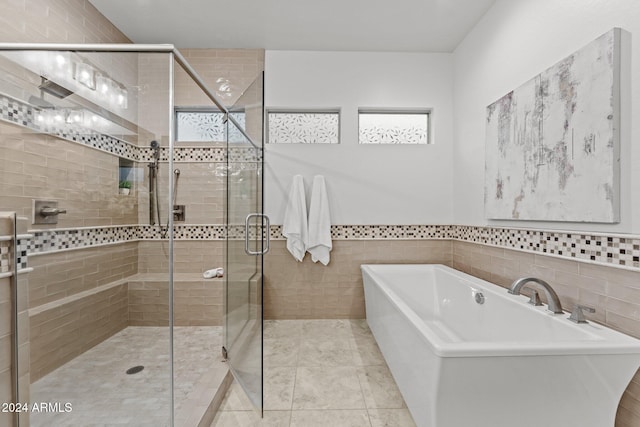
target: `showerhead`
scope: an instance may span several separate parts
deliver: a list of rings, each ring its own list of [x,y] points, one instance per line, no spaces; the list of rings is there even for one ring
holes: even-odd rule
[[[54,82],[42,76],[41,77],[41,83],[38,87],[41,91],[49,94],[61,99],[65,98],[74,93],[70,90],[69,90]]]
[[[38,108],[45,109],[54,109],[55,105],[45,99],[45,93],[60,99],[65,98],[74,93],[73,92],[48,79],[41,75],[41,83],[38,87],[40,90],[40,97],[35,96],[33,95],[28,98],[28,103]]]
[[[153,156],[156,161],[158,161],[160,156],[160,147],[158,142],[154,140],[150,143],[151,150],[152,148],[154,151]]]

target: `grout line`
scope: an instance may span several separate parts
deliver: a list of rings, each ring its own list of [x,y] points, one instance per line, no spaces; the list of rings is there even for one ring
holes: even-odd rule
[[[295,398],[296,385],[297,381],[298,366],[300,358],[299,359],[300,352],[301,338],[302,337],[298,336],[296,346],[297,346],[295,366],[294,375],[294,380],[292,392],[291,406],[289,412],[289,421],[288,426],[291,427],[292,420],[293,416],[293,405]]]
[[[365,397],[362,382],[360,379],[360,376],[358,370],[358,366],[355,366],[355,359],[353,359],[353,350],[351,347],[351,343],[349,343],[350,350],[352,358],[352,362],[354,363],[354,368],[356,372],[357,379],[359,384],[361,393],[367,416],[367,418],[369,422],[369,427],[373,426],[372,425],[371,418],[369,411],[370,408],[368,406],[367,401]],[[353,333],[351,333],[351,337],[355,340],[355,337]]]

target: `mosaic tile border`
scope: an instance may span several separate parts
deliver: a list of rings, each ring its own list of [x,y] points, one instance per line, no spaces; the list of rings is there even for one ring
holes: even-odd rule
[[[36,230],[31,231],[33,238],[29,241],[27,249],[29,255],[96,246],[121,242],[133,241],[139,239],[138,234],[139,225],[125,226],[99,227],[92,228]]]
[[[13,256],[12,252],[13,248],[12,244],[13,242],[13,238],[8,236],[2,236],[0,243],[0,276],[5,277],[10,276],[12,271],[12,260]],[[19,273],[28,268],[27,267],[28,243],[32,236],[27,234],[28,235],[18,235],[17,260],[17,269]]]
[[[42,110],[29,104],[0,93],[0,120],[19,125],[40,132],[52,135],[66,140],[83,144],[115,155],[133,160],[137,159],[138,152],[138,147],[132,144],[109,135],[99,133],[86,128],[75,125],[70,125],[62,127],[53,125],[49,126],[41,126],[37,121],[37,114]]]
[[[545,254],[577,260],[624,267],[640,268],[640,237],[631,235],[610,235],[598,233],[565,232],[541,230],[517,229],[489,227],[457,226],[456,231],[452,238],[458,240],[529,252]]]
[[[397,240],[450,239],[555,256],[565,258],[628,268],[640,268],[640,236],[596,233],[582,233],[524,229],[455,225],[336,225],[331,228],[333,240]],[[72,249],[139,240],[150,240],[167,239],[165,226],[127,225],[89,228],[56,230],[39,230],[33,232],[34,236],[29,242],[26,250],[30,255]],[[233,239],[244,239],[244,225],[233,225],[228,228],[219,224],[207,225],[175,225],[174,238],[178,240],[224,240],[227,235]],[[270,230],[270,238],[274,240],[283,240],[281,225],[273,225]],[[253,227],[250,232],[250,238],[256,238],[258,231]]]
[[[28,234],[26,235],[18,235],[17,259],[18,269],[17,267],[18,273],[28,268],[28,245],[31,240],[33,236]]]
[[[149,147],[141,147],[109,135],[99,133],[77,125],[54,126],[56,125],[42,126],[37,122],[37,115],[42,109],[0,93],[0,120],[19,125],[40,132],[52,135],[69,141],[78,143],[131,160],[141,162],[153,162],[153,150]],[[179,145],[174,148],[174,162],[225,162],[227,150],[222,146],[200,147],[181,147]],[[229,148],[229,160],[233,162],[249,162],[261,160],[263,154],[261,150],[240,146]],[[168,147],[162,147],[160,154],[160,161],[169,161],[169,151]]]
[[[11,265],[11,240],[0,240],[0,274],[5,274],[10,272]]]
[[[447,225],[345,225],[331,226],[332,238],[337,240],[354,239],[433,239],[450,239],[455,226]]]
[[[413,239],[450,239],[454,231],[456,226],[450,225],[333,225],[331,228],[331,235],[333,240],[357,240],[390,239],[406,240]],[[271,240],[284,240],[281,225],[272,225],[270,235]]]
[[[237,147],[232,147],[228,150],[224,147],[217,146],[205,147],[184,147],[176,146],[174,149],[174,162],[183,163],[193,163],[204,162],[223,163],[227,161],[226,154],[228,153],[230,162],[255,162],[262,160],[262,150],[257,151],[253,148]],[[153,150],[148,147],[136,147],[138,153],[136,159],[139,162],[153,162]],[[161,147],[160,152],[160,161],[165,162],[169,160],[169,149],[166,147]]]

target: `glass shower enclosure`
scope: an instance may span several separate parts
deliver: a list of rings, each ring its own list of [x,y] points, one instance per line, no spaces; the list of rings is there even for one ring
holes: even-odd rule
[[[269,219],[263,212],[263,147],[254,141],[262,141],[263,117],[263,74],[261,73],[230,109],[230,117],[242,118],[246,130],[242,132],[238,121],[228,120],[227,193],[227,221],[228,227],[226,268],[227,276],[225,294],[225,340],[224,353],[236,380],[243,388],[256,408],[261,411],[263,406],[262,323],[262,292],[263,256],[269,249]]]
[[[226,352],[227,364],[258,410],[262,410],[262,256],[268,249],[268,219],[263,215],[262,76],[230,107],[223,106],[186,59],[171,45],[100,45],[0,44],[0,218],[15,218],[16,238],[0,226],[0,250],[6,240],[22,258],[10,262],[6,275],[16,278],[10,286],[17,302],[12,308],[11,365],[0,379],[0,391],[14,402],[29,403],[29,410],[0,419],[2,425],[38,426],[122,423],[139,426],[197,425],[192,412],[202,402],[200,382]],[[224,115],[225,137],[206,146],[176,146],[175,135],[176,86],[175,73],[185,73],[207,103],[196,107],[216,109]],[[220,220],[213,213],[193,222],[177,222],[176,189],[186,202],[186,213],[195,207],[225,205]],[[224,279],[203,279],[202,272],[217,262],[225,264]],[[219,333],[208,319],[215,316],[195,310],[216,310],[220,305],[225,331]],[[194,181],[202,184],[208,200],[188,199]],[[150,173],[153,168],[156,185],[150,188]],[[206,301],[194,306],[193,299]]]

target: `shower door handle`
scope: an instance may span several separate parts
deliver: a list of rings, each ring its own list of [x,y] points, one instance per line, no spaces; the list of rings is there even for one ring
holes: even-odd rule
[[[262,213],[252,213],[248,214],[245,220],[245,252],[249,255],[257,256],[266,254],[270,248],[270,220],[268,216]],[[263,221],[262,220],[263,229],[266,228],[266,237],[265,244],[261,251],[252,251],[249,246],[250,220],[255,217],[256,218],[260,217]]]

